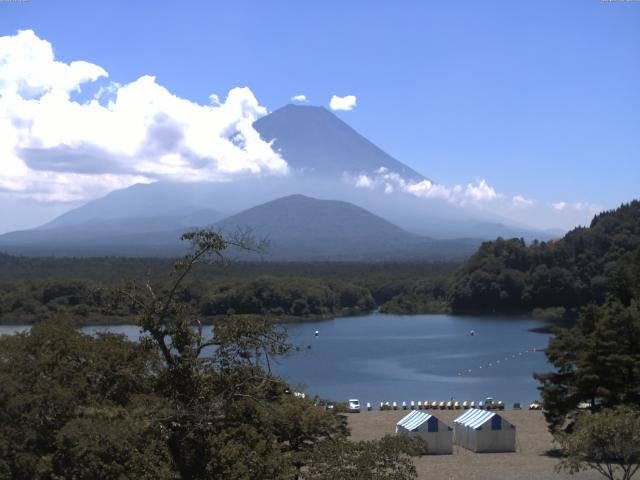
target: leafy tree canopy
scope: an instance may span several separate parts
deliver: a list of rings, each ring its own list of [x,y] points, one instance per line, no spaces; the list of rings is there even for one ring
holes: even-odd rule
[[[640,412],[628,407],[616,407],[615,409],[602,411],[594,414],[582,413],[578,419],[572,433],[560,434],[556,436],[562,448],[565,457],[559,466],[559,470],[566,470],[573,474],[588,469],[593,469],[609,480],[630,480],[640,468]]]
[[[590,302],[602,304],[608,294],[614,295],[626,304],[639,293],[640,267],[640,201],[635,200],[616,209],[596,215],[588,228],[576,228],[557,241],[535,242],[527,246],[522,239],[501,239],[484,243],[480,248],[455,274],[449,293],[451,305],[454,311],[477,310],[530,310],[534,308],[557,307],[576,309]]]
[[[546,418],[552,430],[556,431],[572,423],[580,403],[589,403],[593,412],[618,405],[640,405],[640,302],[633,300],[628,307],[617,300],[602,306],[591,305],[584,309],[575,326],[569,329],[558,329],[555,336],[550,339],[546,354],[556,371],[535,375],[541,383],[540,388],[544,404]]]

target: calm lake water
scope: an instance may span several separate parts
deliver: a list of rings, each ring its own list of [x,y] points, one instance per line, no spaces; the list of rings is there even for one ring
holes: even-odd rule
[[[549,335],[531,332],[530,329],[544,325],[541,321],[525,317],[484,317],[437,315],[421,315],[403,316],[375,313],[368,315],[286,325],[291,341],[303,348],[278,361],[272,368],[292,385],[305,385],[305,392],[340,401],[354,397],[374,405],[382,401],[447,400],[453,397],[458,400],[480,400],[489,395],[510,405],[516,401],[527,403],[539,397],[532,373],[547,371],[551,368],[540,348],[546,347]],[[139,334],[137,326],[86,327],[82,330],[90,333],[107,330],[136,339]],[[29,328],[23,326],[0,326],[0,333],[9,333]]]

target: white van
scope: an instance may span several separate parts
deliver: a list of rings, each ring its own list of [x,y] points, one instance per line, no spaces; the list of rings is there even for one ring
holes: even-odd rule
[[[348,402],[348,411],[354,413],[359,413],[360,411],[360,403],[358,399],[349,399]]]

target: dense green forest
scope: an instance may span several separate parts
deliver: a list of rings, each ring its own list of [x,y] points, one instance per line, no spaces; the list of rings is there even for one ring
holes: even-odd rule
[[[500,238],[492,242],[486,242],[456,273],[449,290],[449,301],[454,312],[475,311],[528,311],[536,308],[559,307],[569,310],[578,308],[589,303],[601,304],[611,294],[628,299],[638,294],[640,283],[640,201],[634,201],[618,208],[595,216],[589,227],[576,228],[557,241],[535,242],[527,246],[522,240],[516,239],[505,240]]]
[[[447,283],[458,264],[448,263],[294,263],[238,262],[225,265],[199,264],[181,290],[182,300],[190,306],[192,312],[208,321],[217,316],[232,314],[266,314],[282,320],[324,318],[370,312],[378,307],[387,312],[414,313],[446,310]],[[129,323],[136,312],[114,294],[124,285],[123,279],[150,284],[162,290],[172,263],[163,259],[109,258],[37,258],[0,255],[0,323],[7,324],[33,323],[62,315],[84,324]]]

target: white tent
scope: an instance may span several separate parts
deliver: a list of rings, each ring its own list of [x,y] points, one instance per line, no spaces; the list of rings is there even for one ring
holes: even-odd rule
[[[516,428],[508,422],[501,416],[495,412],[476,409],[470,409],[462,415],[454,420],[454,442],[458,445],[475,452],[515,452]]]
[[[398,422],[396,426],[396,433],[412,436],[421,436],[427,443],[427,454],[452,454],[452,428],[448,426],[432,415],[416,410],[414,410]]]

